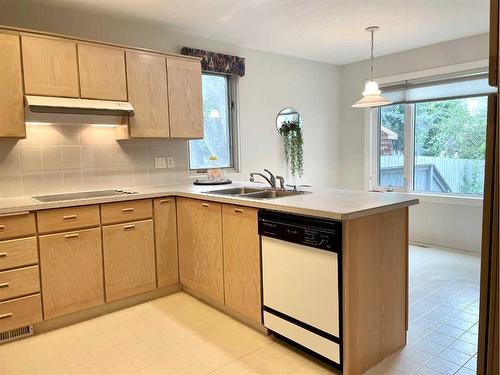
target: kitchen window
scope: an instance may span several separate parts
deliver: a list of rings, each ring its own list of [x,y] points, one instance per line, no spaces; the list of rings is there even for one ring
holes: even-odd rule
[[[209,167],[209,160],[212,155],[217,156],[219,168],[237,169],[237,141],[236,86],[236,78],[228,75],[208,73],[203,73],[202,78],[203,111],[204,127],[204,138],[200,140],[189,140],[189,156],[190,170],[195,171],[203,171]]]
[[[487,85],[487,74],[475,72],[464,75],[449,76],[436,79],[407,82],[382,88],[385,96],[394,101],[394,104],[373,109],[371,114],[375,127],[375,150],[371,176],[372,188],[411,192],[477,197],[481,197],[483,193],[487,115],[487,95],[494,91]]]

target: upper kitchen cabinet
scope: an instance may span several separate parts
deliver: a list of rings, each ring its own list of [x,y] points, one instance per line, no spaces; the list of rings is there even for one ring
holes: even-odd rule
[[[203,112],[201,70],[201,65],[199,61],[169,57],[167,59],[168,92],[170,111],[170,136],[173,138],[203,138],[204,134],[203,123]]]
[[[21,55],[19,39],[18,35],[0,33],[0,81],[2,85],[0,92],[0,137],[13,137],[24,138],[26,134],[24,119],[24,106],[23,99],[22,78]]]
[[[166,138],[170,136],[169,119],[169,112],[167,82],[166,61],[164,56],[140,52],[126,51],[126,57],[127,65],[126,69],[127,73],[128,93],[130,102],[134,108],[134,116],[129,116],[129,136],[132,138]]]
[[[74,41],[44,37],[39,37],[22,35],[22,49],[25,93],[29,95],[58,96],[79,98],[79,89],[77,51],[76,43]]]
[[[80,84],[81,98],[123,101],[127,101],[127,88],[125,66],[125,55],[123,49],[93,44],[78,44],[78,58],[80,78]]]

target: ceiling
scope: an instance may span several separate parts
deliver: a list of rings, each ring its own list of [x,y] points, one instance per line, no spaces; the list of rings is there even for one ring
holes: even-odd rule
[[[482,33],[488,32],[489,0],[141,0],[44,0],[56,4],[99,12],[111,13],[117,16],[139,18],[165,24],[187,34],[196,35],[237,45],[243,47],[336,64],[344,64],[367,59],[369,55],[369,35],[364,31],[365,27],[374,24],[382,27],[375,37],[375,55],[379,56]]]

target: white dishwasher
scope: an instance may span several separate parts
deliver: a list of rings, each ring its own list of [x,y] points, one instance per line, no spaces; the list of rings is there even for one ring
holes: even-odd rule
[[[338,368],[342,368],[341,270],[342,222],[281,213],[272,211],[262,210],[259,214],[259,232],[261,236],[262,252],[263,308],[264,326],[278,336],[299,346],[312,354],[318,355],[323,359]]]

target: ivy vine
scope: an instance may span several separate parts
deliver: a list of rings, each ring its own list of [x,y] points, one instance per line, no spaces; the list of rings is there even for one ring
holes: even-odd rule
[[[289,168],[292,175],[295,176],[302,177],[303,173],[303,138],[301,128],[298,122],[288,121],[284,121],[280,127],[279,132],[283,138],[284,146],[284,154],[286,163]]]

